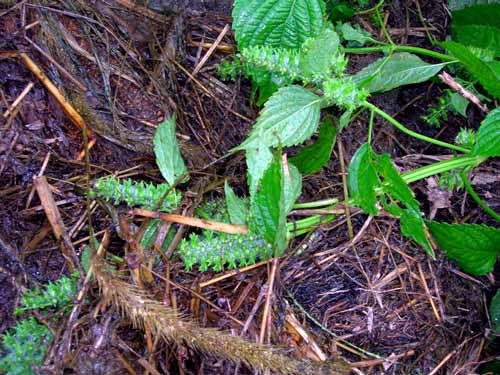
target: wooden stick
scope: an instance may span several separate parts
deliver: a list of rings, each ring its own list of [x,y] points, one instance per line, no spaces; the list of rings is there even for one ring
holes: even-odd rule
[[[29,92],[32,88],[34,86],[33,82],[29,82],[28,84],[19,95],[12,103],[6,111],[4,112],[3,117],[6,118],[11,114],[15,111],[14,110],[20,103]]]
[[[447,72],[443,72],[437,76],[443,81],[443,82],[454,90],[459,94],[474,104],[482,111],[486,113],[489,113],[487,106],[482,103],[477,96],[465,88],[457,82]]]
[[[230,28],[229,24],[226,24],[225,26],[218,36],[215,41],[194,69],[192,73],[193,78],[197,73],[198,73],[219,44],[222,40]]]
[[[269,277],[268,286],[265,305],[264,306],[264,310],[262,316],[262,322],[260,330],[259,340],[259,344],[264,344],[264,338],[266,331],[268,325],[270,320],[269,318],[271,313],[271,301],[274,287],[274,283],[279,262],[279,258],[273,258],[272,264],[271,273]]]
[[[205,287],[216,283],[226,279],[246,272],[271,262],[273,260],[271,259],[267,260],[264,260],[254,264],[242,268],[229,271],[219,276],[213,278],[204,282],[199,283],[200,290],[201,289]]]
[[[243,225],[230,224],[212,221],[186,216],[174,214],[161,213],[138,208],[130,211],[132,215],[158,219],[162,220],[190,226],[232,234],[248,234],[248,228]]]
[[[436,307],[431,294],[425,278],[421,264],[417,261],[417,265],[421,282],[422,282],[423,286],[428,298],[432,308],[434,314],[438,322],[442,321],[441,317]]]

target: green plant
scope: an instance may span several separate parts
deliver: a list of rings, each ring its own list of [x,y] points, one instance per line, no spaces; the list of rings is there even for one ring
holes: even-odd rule
[[[10,332],[5,333],[1,336],[2,342],[0,352],[1,356],[0,361],[0,372],[10,375],[31,375],[37,374],[33,371],[32,367],[41,365],[44,358],[47,346],[51,341],[53,336],[47,327],[37,322],[34,317],[18,321],[12,328]]]
[[[351,199],[347,203],[361,208],[370,215],[377,215],[381,208],[400,219],[402,233],[416,241],[433,257],[434,253],[429,232],[437,239],[437,244],[471,273],[482,274],[490,271],[500,249],[495,237],[496,229],[479,226],[446,226],[447,230],[458,228],[456,240],[443,241],[441,235],[445,224],[424,221],[419,205],[408,184],[438,173],[458,173],[472,196],[472,187],[467,182],[467,172],[489,158],[500,156],[500,108],[494,109],[481,124],[475,139],[471,133],[461,133],[454,145],[414,132],[368,101],[369,94],[385,92],[401,86],[423,82],[433,77],[447,65],[458,63],[493,96],[498,97],[498,80],[490,76],[499,63],[495,60],[485,61],[491,54],[483,53],[477,58],[477,53],[456,42],[441,43],[451,55],[415,47],[395,45],[386,32],[387,43],[375,41],[351,26],[337,28],[345,41],[352,39],[367,43],[375,43],[375,47],[343,48],[333,26],[324,20],[324,4],[319,0],[302,1],[296,4],[283,0],[250,1],[236,0],[233,12],[233,26],[240,54],[236,59],[249,71],[258,71],[260,76],[268,74],[275,87],[270,87],[269,82],[253,76],[256,85],[269,96],[248,138],[232,152],[245,151],[248,169],[250,198],[250,227],[274,247],[274,255],[280,255],[286,249],[287,235],[286,216],[300,194],[300,172],[292,163],[298,159],[283,162],[283,148],[299,145],[310,138],[318,128],[322,110],[333,106],[343,111],[339,133],[358,112],[368,110],[370,114],[368,141],[359,148],[350,163],[348,183]],[[458,154],[452,159],[430,165],[401,175],[393,165],[388,154],[376,155],[371,148],[374,115],[379,116],[407,135],[448,149]],[[343,73],[346,65],[345,53],[367,53],[384,51],[385,55],[357,73],[350,75]],[[457,251],[464,236],[457,236],[461,230],[471,236],[477,235],[488,239],[477,243],[490,256],[474,257],[469,252]],[[474,7],[457,16],[456,27],[467,23],[467,16],[480,10]],[[416,53],[443,61],[435,65],[425,62]],[[485,205],[476,194],[474,198],[484,209]],[[317,218],[305,218],[312,227]],[[499,18],[487,17],[488,22],[497,23]],[[326,200],[323,207],[334,204],[332,200]],[[379,5],[373,9],[379,19]],[[325,147],[325,153],[331,154],[331,147]],[[485,46],[497,49],[494,42]],[[495,218],[494,211],[486,211]]]
[[[1,357],[0,362],[0,371],[4,372],[9,375],[27,375],[36,374],[32,368],[41,365],[44,358],[47,346],[52,340],[52,334],[46,326],[38,322],[33,316],[20,320],[9,331],[1,336],[2,340],[0,348]],[[37,288],[25,291],[21,297],[22,307],[16,308],[15,314],[19,315],[31,310],[35,310],[42,315],[46,315],[49,309],[54,309],[59,310],[70,303],[77,291],[77,282],[79,275],[76,274],[69,277],[64,276],[54,282],[49,282],[43,289]]]

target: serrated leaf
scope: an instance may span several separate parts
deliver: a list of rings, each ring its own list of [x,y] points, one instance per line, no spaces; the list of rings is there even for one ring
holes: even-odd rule
[[[246,47],[261,45],[298,49],[307,38],[317,36],[323,28],[324,22],[324,0],[235,0],[232,14],[236,40],[240,50]]]
[[[281,158],[275,156],[269,167],[265,172],[261,180],[260,188],[251,196],[251,201],[250,206],[252,223],[250,228],[269,243],[274,245],[277,255],[281,255],[286,248],[286,215],[284,198],[283,177],[283,171],[281,163]]]
[[[156,162],[162,175],[169,184],[173,185],[179,177],[186,173],[187,169],[182,158],[176,138],[175,125],[175,115],[168,119],[166,119],[163,123],[159,124],[153,139]]]
[[[465,25],[461,26],[453,27],[453,33],[457,41],[464,45],[485,49],[492,52],[494,57],[500,57],[500,28],[482,25]]]
[[[269,167],[273,159],[273,155],[268,147],[262,146],[264,147],[251,148],[246,150],[246,162],[249,174],[248,179],[250,194],[252,195],[257,189],[260,183],[260,181],[265,172]]]
[[[284,198],[285,212],[288,213],[292,208],[298,198],[301,194],[302,190],[302,177],[299,171],[295,165],[289,162],[288,165],[288,170],[283,170],[283,180]]]
[[[296,166],[301,173],[310,174],[318,172],[321,168],[327,164],[330,159],[336,139],[336,129],[333,123],[332,117],[329,116],[325,118],[320,126],[318,137],[316,141],[313,144],[303,147],[296,156],[290,158],[290,162]]]
[[[382,187],[382,191],[390,198],[393,214],[400,215],[401,227],[402,234],[414,240],[423,247],[428,254],[434,257],[434,252],[431,244],[426,234],[426,227],[420,211],[419,203],[414,197],[412,190],[408,186],[392,163],[388,154],[384,154],[376,157],[375,168],[378,174],[383,180]]]
[[[226,204],[230,220],[232,224],[238,224],[245,225],[247,222],[248,208],[244,200],[243,200],[236,195],[233,190],[225,180],[224,188],[226,200]]]
[[[461,95],[457,93],[452,93],[450,96],[450,102],[452,106],[452,107],[456,112],[464,117],[467,117],[466,111],[468,106],[470,102],[465,98]]]
[[[371,93],[378,92],[385,92],[401,86],[423,82],[431,78],[439,72],[447,63],[433,64],[429,64],[420,59],[419,57],[409,53],[404,52],[394,54],[388,58],[384,57],[377,60],[352,76],[355,83],[362,86]]]
[[[499,3],[500,1],[500,0],[449,0],[448,2],[448,6],[449,10],[453,12],[454,11],[473,6],[479,4],[488,4]]]
[[[355,202],[356,205],[372,216],[376,216],[378,212],[376,205],[377,201],[377,195],[375,190],[380,184],[380,183],[373,164],[373,160],[374,154],[369,144],[365,143],[358,149],[352,158],[349,168],[348,177],[348,184],[350,196]]]
[[[497,67],[493,64],[489,64],[483,61],[479,58],[471,51],[466,47],[456,42],[449,41],[440,43],[445,48],[464,65],[467,70],[471,73],[474,78],[478,80],[485,89],[492,95],[500,99],[500,72],[497,71]]]
[[[500,334],[500,290],[497,290],[496,294],[495,295],[492,299],[489,310],[491,321],[492,330],[494,334]]]
[[[285,147],[299,144],[310,138],[318,126],[319,121],[322,98],[302,87],[294,85],[279,89],[266,103],[257,120],[248,138],[239,146],[234,150],[240,150],[267,146],[268,147],[275,147],[279,145]]]
[[[452,19],[453,25],[457,26],[470,25],[484,25],[496,27],[500,27],[500,3],[496,3],[484,4],[478,4],[456,11],[452,12]]]
[[[337,33],[329,29],[325,29],[316,37],[306,42],[302,47],[299,58],[299,65],[305,76],[317,76],[321,75],[328,76],[329,74],[332,62],[332,58],[337,55],[340,43]]]
[[[362,46],[366,43],[372,39],[370,34],[364,30],[358,29],[354,27],[349,23],[345,23],[340,26],[337,29],[341,35],[343,39],[357,46]]]
[[[472,150],[472,154],[475,155],[487,157],[495,157],[500,156],[500,107],[498,107],[490,112],[484,120],[482,121],[476,137],[476,142]]]
[[[432,221],[427,223],[430,232],[441,249],[446,252],[449,258],[457,261],[461,269],[473,275],[480,276],[492,271],[500,250],[500,230],[485,225],[471,224],[449,224]]]

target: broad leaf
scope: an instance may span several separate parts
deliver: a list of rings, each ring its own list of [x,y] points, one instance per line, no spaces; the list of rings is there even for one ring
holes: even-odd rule
[[[291,163],[288,163],[288,169],[283,171],[283,184],[284,194],[285,212],[288,213],[292,208],[298,198],[301,194],[302,190],[302,177],[299,171],[296,166]]]
[[[492,95],[500,99],[500,73],[496,65],[486,63],[479,58],[471,51],[467,47],[455,42],[448,41],[441,43],[449,52],[461,62],[472,75],[476,79],[480,82],[483,87]]]
[[[355,202],[355,204],[369,214],[373,216],[377,215],[378,211],[376,206],[377,200],[377,195],[375,190],[380,184],[373,163],[374,154],[369,144],[365,143],[357,150],[352,159],[349,167],[348,180],[348,184],[350,196]]]
[[[265,239],[268,243],[273,244],[277,255],[281,255],[286,248],[286,214],[284,198],[283,177],[283,171],[281,163],[281,158],[275,156],[269,167],[265,172],[262,178],[260,188],[251,197],[251,201],[250,205],[252,222],[252,230]]]
[[[469,104],[469,100],[465,98],[461,95],[455,92],[450,95],[450,103],[452,107],[456,112],[464,117],[467,117],[466,111]]]
[[[415,55],[408,53],[396,53],[389,57],[380,58],[357,73],[351,78],[359,85],[363,85],[370,93],[379,92],[385,92],[401,86],[423,82],[431,78],[439,72],[447,63],[433,64],[428,64]]]
[[[153,139],[156,161],[162,175],[169,184],[172,185],[176,182],[178,178],[187,172],[187,170],[181,155],[180,152],[176,137],[175,126],[175,115],[168,119],[166,119],[163,123],[159,124]]]
[[[479,4],[460,10],[452,12],[452,17],[453,25],[457,26],[470,25],[484,25],[496,27],[500,27],[500,2],[495,4]]]
[[[472,154],[487,157],[496,157],[500,156],[500,107],[498,107],[490,112],[482,122],[477,134],[476,142],[472,150]]]
[[[497,229],[483,225],[471,224],[449,224],[432,221],[427,223],[429,230],[440,248],[446,252],[449,258],[457,261],[461,269],[473,275],[480,276],[492,271],[500,250],[500,229]]]
[[[366,31],[353,27],[350,23],[344,23],[337,28],[343,39],[357,46],[362,46],[366,43],[372,39],[370,34]]]
[[[324,21],[324,0],[235,0],[232,14],[233,18],[233,27],[239,50],[246,47],[260,45],[298,49],[307,38],[317,36],[323,28]]]
[[[490,315],[491,319],[491,323],[492,329],[494,334],[500,334],[500,290],[497,290],[497,291],[491,302],[489,310]]]
[[[244,225],[247,221],[248,209],[247,205],[244,200],[240,198],[235,194],[233,190],[225,180],[224,188],[226,200],[226,204],[230,220],[232,224],[240,224]]]
[[[380,177],[383,179],[382,190],[391,200],[390,209],[395,215],[400,215],[401,227],[402,234],[415,240],[420,245],[421,245],[428,254],[434,257],[434,252],[431,244],[426,234],[426,227],[420,209],[418,201],[414,198],[412,190],[408,186],[392,163],[388,154],[376,157],[377,161],[375,168]]]
[[[337,55],[340,43],[338,35],[333,30],[325,29],[322,33],[315,38],[308,40],[302,47],[299,59],[299,65],[305,76],[329,76],[333,58]]]
[[[499,3],[500,1],[500,0],[448,0],[448,7],[450,11],[454,11],[473,6],[479,4],[488,4]]]
[[[291,146],[299,144],[310,138],[318,126],[319,121],[322,98],[302,87],[294,85],[282,88],[275,93],[266,103],[257,120],[249,136],[242,145],[238,146],[235,150],[247,149],[261,147]]]
[[[272,153],[268,147],[263,146],[263,147],[254,148],[250,148],[246,150],[246,162],[249,176],[248,177],[249,188],[251,196],[256,191],[260,183],[260,181],[265,172],[268,168],[272,161],[273,157]]]
[[[466,46],[471,46],[492,51],[494,57],[500,57],[500,28],[490,26],[478,25],[463,25],[465,26],[454,27],[453,32],[457,41]]]
[[[290,160],[298,169],[301,173],[310,174],[318,172],[321,168],[327,164],[330,159],[336,139],[336,130],[331,117],[327,116],[320,126],[318,138],[313,144],[303,147],[298,154],[290,159]]]

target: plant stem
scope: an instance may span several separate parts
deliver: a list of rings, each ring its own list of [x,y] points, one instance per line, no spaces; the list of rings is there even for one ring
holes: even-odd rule
[[[330,198],[332,199],[327,199],[318,201],[302,203],[295,204],[292,209],[303,209],[316,208],[333,205],[337,204],[340,200],[336,198]]]
[[[447,62],[451,62],[454,63],[459,61],[452,56],[434,51],[423,48],[410,46],[394,45],[388,45],[384,46],[365,47],[351,48],[344,48],[345,53],[360,54],[367,54],[377,52],[405,52],[414,53],[431,57]]]
[[[470,150],[465,148],[434,139],[415,132],[407,128],[396,120],[391,116],[371,103],[364,101],[362,104],[364,107],[376,113],[389,122],[401,131],[408,135],[420,140],[424,141],[443,147],[447,148],[464,153],[468,153]]]
[[[487,214],[497,221],[500,222],[500,215],[498,214],[485,203],[477,194],[473,188],[468,178],[467,174],[464,170],[461,174],[462,179],[464,183],[464,185],[466,189],[473,199]]]

